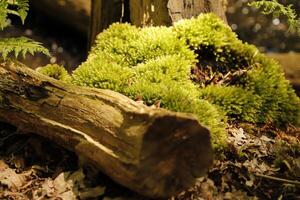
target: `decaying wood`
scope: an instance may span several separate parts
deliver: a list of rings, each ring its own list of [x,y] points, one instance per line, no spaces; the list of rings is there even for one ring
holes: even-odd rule
[[[73,151],[91,161],[115,181],[139,193],[152,197],[167,197],[193,184],[196,178],[205,174],[212,161],[212,152],[209,131],[204,127],[191,115],[171,112],[163,109],[156,109],[147,107],[113,91],[72,86],[42,75],[24,66],[12,63],[1,63],[0,68],[0,120],[18,127],[20,131],[25,133],[32,132],[47,138]]]
[[[130,10],[131,22],[137,26],[158,25],[171,25],[172,23],[180,20],[197,16],[201,13],[205,13],[212,12],[216,14],[226,21],[226,17],[225,13],[226,9],[226,0],[130,0]]]

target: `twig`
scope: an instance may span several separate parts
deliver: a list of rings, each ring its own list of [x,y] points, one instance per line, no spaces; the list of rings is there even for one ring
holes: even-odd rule
[[[255,176],[268,179],[281,182],[288,183],[296,185],[299,185],[300,187],[300,183],[299,181],[286,179],[276,177],[260,174],[255,174]]]

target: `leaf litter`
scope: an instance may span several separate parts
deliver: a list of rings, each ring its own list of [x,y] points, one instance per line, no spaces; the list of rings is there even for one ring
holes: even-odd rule
[[[238,200],[247,199],[251,200],[262,199],[300,199],[300,128],[291,127],[284,131],[275,128],[271,126],[257,127],[250,124],[233,124],[228,127],[228,148],[216,158],[207,176],[197,179],[194,186],[168,200],[214,200],[229,199]],[[35,200],[46,199],[60,199],[64,200],[83,199],[128,200],[144,200],[147,199],[115,183],[90,165],[82,165],[76,155],[58,146],[47,140],[34,135],[20,135],[15,128],[5,124],[0,124],[0,199],[31,199]]]

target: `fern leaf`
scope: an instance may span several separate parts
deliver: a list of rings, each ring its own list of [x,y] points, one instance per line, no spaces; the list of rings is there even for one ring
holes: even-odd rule
[[[24,24],[25,20],[26,16],[27,18],[27,13],[29,9],[29,0],[17,0],[15,1],[17,6],[18,6],[17,13],[18,11],[19,17],[20,17],[23,24]]]
[[[5,0],[0,0],[0,29],[2,29],[2,30],[8,25],[7,21],[7,17],[8,11],[7,13],[8,7],[8,2]]]
[[[290,28],[290,30],[296,30],[300,37],[300,17],[299,19],[296,12],[293,8],[293,5],[291,4],[287,6],[285,6],[282,4],[277,1],[279,0],[258,0],[260,1],[255,1],[248,3],[248,5],[259,9],[262,9],[262,13],[267,15],[271,14],[275,17],[278,17],[282,15],[286,17]]]
[[[24,58],[27,53],[33,54],[32,55],[38,52],[42,53],[46,55],[50,56],[50,55],[49,51],[38,42],[37,42],[25,37],[20,37],[18,38],[1,38],[0,41],[0,55],[1,53],[3,59],[5,60],[10,53],[14,53],[15,57],[17,57],[21,54]]]
[[[12,14],[20,17],[21,20],[24,25],[25,20],[27,16],[27,13],[29,9],[29,0],[0,0],[0,28],[2,29],[6,27],[8,23],[7,22],[8,14]],[[12,10],[7,6],[12,5],[16,7],[16,9]]]

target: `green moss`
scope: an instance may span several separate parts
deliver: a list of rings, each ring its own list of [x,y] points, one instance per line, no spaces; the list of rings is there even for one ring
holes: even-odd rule
[[[235,120],[251,122],[256,123],[258,118],[257,115],[259,114],[262,104],[260,96],[252,92],[239,87],[233,86],[226,86],[212,85],[205,88],[199,90],[201,94],[200,97],[207,100],[212,103],[218,106],[228,115],[231,120]]]
[[[203,14],[198,17],[190,20],[183,20],[171,28],[159,27],[138,28],[128,24],[113,24],[106,30],[98,35],[96,44],[92,49],[87,61],[72,73],[72,84],[114,90],[135,99],[143,100],[145,104],[150,105],[155,104],[172,111],[185,112],[194,114],[200,122],[210,128],[214,147],[218,150],[226,145],[226,119],[256,123],[266,123],[270,122],[280,125],[290,123],[295,123],[299,118],[299,100],[284,77],[278,64],[259,53],[255,46],[244,43],[238,39],[235,33],[214,14]],[[195,68],[204,73],[205,78],[211,78],[218,74],[218,85],[209,83],[205,88],[192,80],[197,75],[190,72]]]
[[[164,27],[150,27],[141,29],[131,25],[127,24],[121,24],[117,23],[112,25],[106,30],[98,35],[95,47],[92,49],[90,57],[92,58],[100,54],[104,53],[111,57],[114,61],[123,66],[133,67],[140,63],[144,63],[150,60],[161,56],[168,55],[179,55],[183,57],[192,62],[195,62],[195,56],[193,52],[189,50],[183,41],[178,40],[176,34],[170,28]]]
[[[149,28],[144,28],[140,30],[140,40],[137,41],[139,44],[138,48],[140,52],[140,56],[143,61],[148,61],[155,58],[162,56],[171,55],[178,55],[183,58],[193,63],[196,61],[195,57],[196,57],[194,53],[186,46],[184,42],[178,39],[176,33],[173,32],[171,28],[163,27],[147,27]]]
[[[236,68],[246,67],[245,65],[247,61],[243,59],[245,57],[240,57],[239,54],[240,48],[235,48],[243,43],[237,39],[237,35],[233,32],[229,26],[222,21],[219,17],[212,13],[210,14],[201,14],[196,18],[189,20],[184,20],[180,21],[174,25],[173,29],[181,40],[185,41],[188,46],[197,53],[198,57],[198,61],[200,64],[204,61],[205,65],[208,62],[219,71],[226,72],[238,69]]]
[[[107,89],[111,89],[122,93],[133,99],[138,99],[143,100],[145,104],[149,105],[158,104],[162,107],[173,111],[193,113],[199,120],[202,124],[210,128],[212,133],[212,142],[215,147],[221,148],[226,145],[225,120],[225,116],[221,113],[211,104],[204,100],[199,100],[197,87],[190,79],[192,63],[179,55],[172,55],[159,57],[148,61],[148,62],[140,64],[133,68],[127,66],[123,67],[103,55],[94,58],[84,63],[72,74],[73,84]]]
[[[276,61],[263,55],[259,54],[255,60],[253,68],[248,72],[248,76],[245,78],[246,82],[244,87],[249,90],[260,96],[262,101],[262,105],[257,116],[259,122],[262,123],[268,123],[266,122],[274,123],[278,125],[283,125],[289,123],[295,124],[299,123],[300,115],[300,100],[296,95],[294,91],[287,80],[285,79],[283,71]]]
[[[274,123],[280,125],[291,123],[295,124],[300,122],[300,112],[299,99],[291,88],[290,84],[286,80],[278,63],[260,53],[255,46],[244,43],[237,38],[236,34],[231,31],[230,27],[222,22],[218,17],[213,14],[203,14],[194,19],[181,21],[175,25],[173,29],[177,33],[179,38],[185,41],[187,45],[198,54],[198,67],[200,71],[204,71],[208,68],[212,69],[211,74],[223,74],[221,78],[229,74],[227,73],[235,74],[230,81],[227,81],[223,92],[220,87],[209,87],[202,91],[202,97],[207,99],[211,102],[218,105],[230,116],[244,121],[262,123]],[[236,87],[227,88],[228,84]],[[238,90],[243,91],[243,94],[238,94]]]
[[[99,34],[96,39],[96,45],[92,49],[89,56],[88,60],[92,59],[98,55],[105,54],[109,57],[113,59],[116,63],[128,66],[131,66],[137,62],[138,56],[136,53],[137,51],[136,41],[138,40],[139,36],[139,29],[129,24],[121,24],[117,23],[112,25],[106,30]]]
[[[158,83],[162,81],[167,79],[172,80],[178,82],[186,82],[191,83],[190,79],[191,73],[191,69],[193,65],[189,60],[186,60],[179,55],[172,55],[170,56],[165,56],[159,57],[155,59],[150,60],[146,63],[140,64],[135,67],[135,69],[138,78],[141,78],[150,82],[154,82]]]
[[[115,62],[110,58],[104,55],[98,55],[93,59],[86,62],[81,65],[73,72],[72,77],[72,83],[76,85],[92,87],[113,90],[119,92],[123,92],[125,88],[129,86],[132,81],[134,74],[132,69],[127,67],[123,67]]]
[[[142,97],[142,100],[146,102],[146,104],[150,105],[159,103],[161,107],[174,111],[181,112],[191,113],[195,115],[201,124],[205,125],[211,130],[212,142],[214,148],[220,149],[226,146],[226,140],[227,136],[225,131],[226,123],[225,115],[217,110],[217,108],[205,100],[201,100],[197,98],[198,95],[197,88],[191,83],[178,82],[170,79],[161,80],[158,82],[150,82],[142,78],[126,90],[126,95],[134,99],[137,97]]]
[[[206,47],[204,46],[209,46],[213,45],[216,53],[219,52],[223,52],[225,49],[230,51],[232,43],[236,42],[237,36],[234,32],[232,32],[230,27],[223,22],[220,18],[213,14],[201,14],[196,18],[189,20],[182,20],[178,22],[174,25],[173,30],[177,33],[178,37],[184,40],[193,50],[197,50]]]
[[[53,78],[59,80],[66,82],[70,82],[71,78],[70,76],[64,67],[60,66],[56,64],[49,64],[43,67],[37,68],[36,71],[45,75]]]

